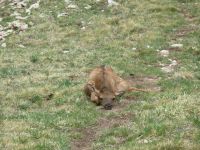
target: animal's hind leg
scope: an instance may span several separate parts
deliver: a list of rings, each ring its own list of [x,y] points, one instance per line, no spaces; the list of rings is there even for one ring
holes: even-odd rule
[[[116,96],[122,96],[129,88],[129,84],[127,83],[128,82],[120,78],[120,80],[117,86],[117,91],[115,93]]]

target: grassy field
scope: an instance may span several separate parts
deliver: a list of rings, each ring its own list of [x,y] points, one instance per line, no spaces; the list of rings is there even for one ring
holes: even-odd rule
[[[153,150],[157,149],[164,150],[200,150],[200,4],[199,0],[116,0],[120,5],[108,7],[106,0],[95,1],[91,0],[74,0],[66,2],[62,0],[41,0],[39,8],[33,9],[29,17],[22,21],[28,24],[28,29],[22,32],[17,29],[13,33],[0,42],[0,148],[4,150],[65,150],[69,149],[76,150],[87,150],[91,149],[104,150]],[[132,81],[134,86],[151,89],[161,89],[146,93],[136,92],[128,93],[118,100],[116,106],[110,111],[106,111],[89,102],[82,91],[90,69],[103,64],[111,66],[121,76]],[[9,5],[10,1],[1,1],[0,6],[0,24],[5,27],[10,22],[16,20],[14,16],[9,16],[16,10],[26,17],[25,8],[15,10]],[[161,50],[168,50],[169,54],[166,58],[159,54]],[[164,72],[162,67],[171,67],[169,72]],[[27,8],[37,0],[27,2]],[[174,44],[183,44],[177,47],[170,46]],[[170,65],[173,60],[178,64]],[[1,45],[6,42],[6,47]],[[63,17],[58,15],[64,13]]]

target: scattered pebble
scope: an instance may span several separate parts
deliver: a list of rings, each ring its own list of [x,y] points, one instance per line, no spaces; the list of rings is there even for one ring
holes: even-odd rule
[[[74,9],[78,8],[78,6],[74,4],[70,4],[69,3],[68,8]]]
[[[65,50],[67,51],[63,51],[64,54],[69,53],[69,51]]]
[[[68,14],[64,12],[65,13],[61,13],[57,15],[58,18],[61,17],[69,15]]]
[[[113,0],[108,0],[108,5],[109,7],[112,6],[116,6],[120,4],[118,3]]]
[[[134,47],[133,46],[132,50],[135,51],[138,49]]]
[[[174,67],[177,65],[177,61],[176,60],[172,60],[170,59],[168,60],[172,62],[168,65],[161,68],[162,71],[168,73],[173,72],[174,71]]]
[[[26,14],[27,12],[30,16],[31,13],[31,10],[34,9],[40,8],[39,7],[40,0],[37,1],[37,2],[33,4],[27,9],[26,10]]]
[[[91,7],[90,5],[86,5],[88,6],[83,7],[88,10],[92,8]]]
[[[25,17],[19,16],[14,17],[19,20],[25,20],[29,17],[27,16]]]
[[[11,29],[23,31],[27,29],[28,28],[28,24],[21,22],[18,20],[16,21],[14,21],[10,23],[9,22],[9,26]]]
[[[6,49],[7,45],[6,43],[2,43],[1,45],[4,49],[5,47]]]
[[[161,56],[166,57],[169,55],[169,51],[167,50],[161,50],[160,53]]]
[[[71,2],[71,0],[65,0],[66,5],[67,4],[70,4]]]
[[[174,48],[182,48],[183,46],[183,44],[172,44],[171,47]]]
[[[21,48],[25,48],[25,46],[21,44],[17,45]]]
[[[174,68],[170,66],[164,66],[166,67],[162,67],[161,70],[166,73],[169,73],[174,71]]]

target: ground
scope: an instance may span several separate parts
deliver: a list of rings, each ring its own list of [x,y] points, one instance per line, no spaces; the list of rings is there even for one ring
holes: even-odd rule
[[[173,150],[177,149],[194,150],[200,149],[200,28],[200,1],[194,0],[117,0],[118,5],[108,6],[107,1],[101,0],[97,1],[91,0],[66,0],[24,1],[26,5],[10,5],[13,1],[0,0],[0,26],[0,111],[1,115],[0,120],[0,149],[9,150],[13,149],[20,150],[69,149],[76,150],[80,149],[87,150],[95,149],[144,150],[164,149]],[[101,64],[110,65],[122,77],[127,80],[135,87],[149,89],[151,92],[130,92],[117,99],[115,106],[111,111],[107,111],[89,102],[82,91],[88,75],[91,69]],[[15,21],[17,18],[14,12],[20,13],[22,17],[29,17],[19,19],[22,24],[9,26],[8,23]],[[26,12],[33,4],[38,2],[39,7],[35,7]],[[13,30],[6,36],[1,38],[7,30]]]

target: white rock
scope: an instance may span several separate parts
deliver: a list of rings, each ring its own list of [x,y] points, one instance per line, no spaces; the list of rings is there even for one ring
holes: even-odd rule
[[[74,4],[70,4],[69,3],[68,8],[74,9],[78,8],[78,6]]]
[[[40,0],[37,1],[37,2],[33,4],[27,9],[26,8],[26,13],[28,13],[30,15],[32,9],[36,9],[40,7],[39,6]]]
[[[138,49],[134,47],[133,46],[132,50],[135,51]]]
[[[57,15],[58,18],[61,17],[69,15],[68,14],[64,12],[65,13],[61,13]]]
[[[169,51],[167,50],[161,50],[160,53],[161,56],[166,57],[169,55]]]
[[[70,4],[71,2],[71,0],[65,0],[66,5],[67,4]]]
[[[116,6],[120,4],[118,3],[113,0],[108,0],[108,6]]]
[[[174,48],[179,48],[183,47],[183,44],[172,44],[171,47]]]
[[[172,60],[170,66],[176,66],[177,65],[177,61],[176,60]]]
[[[69,51],[63,51],[64,54],[69,53]]]
[[[20,29],[19,27],[20,31],[24,31],[24,30],[28,29],[28,24],[24,24],[26,23],[22,24],[21,23]]]
[[[17,3],[17,8],[21,8],[26,7],[27,4],[22,1],[23,2]]]
[[[174,71],[174,68],[170,66],[164,66],[166,67],[162,67],[161,70],[166,73],[170,73],[170,72]]]
[[[0,23],[3,19],[4,18],[0,18]]]
[[[92,6],[88,5],[84,7],[84,8],[88,10],[91,9]]]
[[[21,48],[25,48],[25,46],[21,44],[17,45]]]
[[[1,46],[5,48],[6,48],[7,44],[6,43],[2,43]]]
[[[21,22],[18,20],[16,21],[12,21],[14,22],[9,23],[8,27],[16,30],[16,29],[20,29],[18,30],[23,31],[27,29],[28,28],[28,24]]]
[[[81,29],[81,30],[85,30],[87,28],[83,26]]]
[[[25,17],[19,16],[14,17],[19,20],[25,20],[29,17],[27,16]]]

